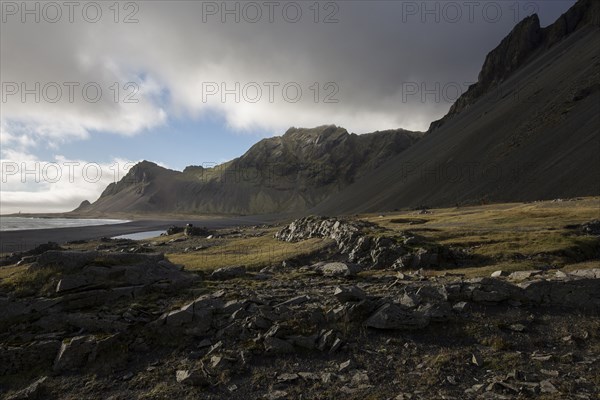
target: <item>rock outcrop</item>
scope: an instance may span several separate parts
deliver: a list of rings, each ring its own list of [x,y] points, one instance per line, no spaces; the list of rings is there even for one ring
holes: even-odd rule
[[[276,233],[275,237],[280,240],[290,242],[295,242],[312,238],[322,238],[334,240],[337,246],[337,252],[347,257],[348,261],[359,265],[364,269],[383,269],[387,268],[404,269],[437,268],[442,266],[459,265],[469,258],[468,254],[443,246],[425,241],[412,235],[405,235],[401,237],[387,237],[384,232],[368,232],[374,229],[376,225],[361,221],[355,221],[348,219],[311,216],[296,220]]]
[[[75,370],[97,358],[99,350],[110,348],[115,343],[107,340],[114,335],[127,330],[134,324],[141,321],[150,322],[149,316],[137,313],[134,309],[128,310],[122,319],[97,309],[111,306],[132,304],[155,293],[172,293],[187,287],[198,281],[198,277],[169,262],[162,254],[144,254],[116,253],[89,251],[85,252],[49,250],[33,258],[25,274],[25,282],[29,279],[27,291],[31,295],[15,297],[0,297],[0,327],[7,332],[8,327],[46,332],[51,339],[39,339],[26,346],[3,348],[0,352],[0,375],[8,375],[25,371],[34,365],[40,367],[52,365],[56,371]],[[55,340],[54,332],[95,331],[103,338],[91,336],[76,337],[66,343]],[[37,276],[43,276],[45,280],[40,282]]]
[[[164,258],[164,254],[156,253],[111,253],[107,252],[47,251],[37,257],[36,261],[29,266],[29,271],[34,272],[52,268],[57,271],[59,278],[56,288],[57,294],[89,291],[91,289],[148,288],[152,287],[174,289],[188,285],[193,281],[193,277],[183,271],[182,267],[174,265]]]
[[[30,250],[24,252],[20,252],[12,253],[7,256],[0,259],[0,267],[17,263],[17,262],[26,263],[30,262],[35,259],[38,255],[50,250],[62,250],[62,247],[58,243],[52,242],[47,242],[49,243],[42,244]]]

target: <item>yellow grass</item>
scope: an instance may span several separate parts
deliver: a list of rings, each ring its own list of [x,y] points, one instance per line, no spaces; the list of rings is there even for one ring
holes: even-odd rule
[[[383,216],[366,216],[365,219],[396,231],[410,231],[442,244],[455,246],[472,248],[475,254],[483,256],[509,256],[517,254],[535,255],[539,253],[568,252],[576,248],[591,252],[598,244],[598,238],[577,236],[570,229],[565,229],[565,225],[573,225],[600,218],[600,198],[587,198],[575,201],[503,204],[458,208],[434,209],[431,214],[419,214],[413,211],[396,213]],[[419,219],[428,221],[423,224],[393,223],[396,219]]]
[[[593,258],[597,253],[600,243],[597,237],[580,235],[565,226],[578,224],[600,218],[600,198],[584,198],[576,201],[499,204],[457,208],[432,209],[430,214],[420,214],[414,211],[397,212],[383,216],[377,215],[366,215],[359,217],[377,224],[396,233],[410,231],[431,241],[446,245],[469,249],[482,260],[481,265],[447,271],[468,276],[487,276],[496,270],[513,271],[532,269],[550,265],[567,270],[590,268],[600,268],[600,261],[591,261],[575,264],[573,260]],[[277,241],[273,236],[277,228],[267,229],[265,236],[242,238],[223,238],[217,240],[218,245],[197,252],[185,253],[171,246],[171,253],[166,255],[172,262],[182,264],[189,270],[210,271],[224,266],[244,265],[251,269],[258,269],[265,266],[278,264],[287,259],[316,252],[330,245],[331,240],[312,239],[295,243]],[[37,276],[23,277],[24,267],[0,267],[0,285],[22,286],[31,280],[39,284],[43,277]],[[425,220],[425,224],[410,224],[404,220]],[[166,241],[182,235],[152,240],[153,241]],[[541,259],[536,259],[536,254],[545,253]],[[517,254],[530,258],[521,260]],[[90,245],[80,245],[81,250]]]
[[[8,278],[22,271],[27,267],[23,266],[16,266],[12,265],[14,266],[1,267],[0,270],[0,281]]]
[[[311,239],[296,243],[289,243],[276,240],[272,235],[228,240],[223,244],[193,253],[182,253],[166,254],[173,263],[182,264],[189,270],[213,270],[224,266],[243,265],[251,269],[257,269],[265,266],[278,264],[285,260],[299,255],[312,253],[328,246],[332,242],[319,239]]]

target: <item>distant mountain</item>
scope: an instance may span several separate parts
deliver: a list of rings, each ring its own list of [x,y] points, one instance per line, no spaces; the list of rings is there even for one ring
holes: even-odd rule
[[[318,214],[337,214],[391,210],[399,208],[508,201],[526,201],[600,194],[600,0],[581,0],[550,26],[541,30],[538,17],[534,15],[520,22],[501,44],[487,56],[477,83],[461,97],[442,120],[434,122],[425,137],[407,150],[336,195],[329,198],[311,211]]]
[[[147,161],[142,162],[133,167],[121,181],[108,186],[97,201],[92,204],[82,204],[75,212],[82,214],[141,213],[194,213],[257,214],[305,211],[346,187],[411,146],[422,137],[422,133],[399,130],[392,130],[362,135],[350,134],[344,129],[334,126],[324,126],[312,129],[290,129],[282,136],[261,140],[240,157],[224,164],[211,168],[191,166],[180,172],[167,169]]]

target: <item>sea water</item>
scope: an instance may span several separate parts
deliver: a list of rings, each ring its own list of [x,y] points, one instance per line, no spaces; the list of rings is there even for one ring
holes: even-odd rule
[[[116,224],[131,222],[127,220],[109,219],[86,219],[64,218],[60,218],[12,217],[0,216],[0,231],[30,230],[35,229],[48,229],[72,227],[94,226]]]
[[[123,239],[138,240],[142,240],[149,239],[161,236],[163,234],[167,232],[164,230],[156,230],[154,231],[149,231],[122,235],[113,237],[113,239]]]

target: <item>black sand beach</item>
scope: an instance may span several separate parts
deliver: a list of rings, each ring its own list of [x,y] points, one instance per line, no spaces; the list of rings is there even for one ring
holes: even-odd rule
[[[59,243],[63,243],[76,240],[88,240],[142,232],[166,229],[173,225],[183,226],[188,223],[212,229],[239,226],[257,225],[275,221],[279,218],[272,216],[250,216],[248,217],[239,217],[196,219],[146,220],[133,221],[125,223],[108,225],[77,227],[50,229],[43,229],[0,232],[0,253],[21,252],[50,241]]]

